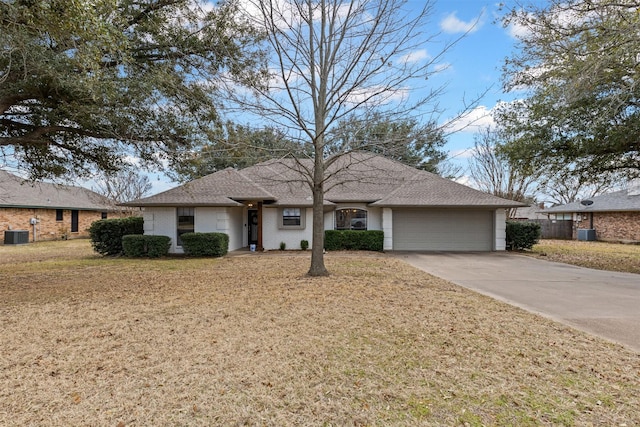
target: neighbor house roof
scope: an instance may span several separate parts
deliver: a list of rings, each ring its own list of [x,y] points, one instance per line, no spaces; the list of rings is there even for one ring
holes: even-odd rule
[[[0,207],[58,209],[89,210],[99,211],[112,210],[113,206],[109,199],[93,191],[81,187],[29,181],[7,172],[0,170]]]
[[[514,219],[548,219],[545,208],[542,206],[532,205],[525,207],[517,208],[511,217]]]
[[[352,153],[331,159],[325,175],[325,206],[337,203],[365,202],[382,207],[472,207],[505,208],[525,206],[521,203],[504,199],[465,186],[431,173],[413,168],[388,158],[368,153]],[[128,202],[129,206],[175,206],[179,205],[218,206],[239,206],[241,201],[262,200],[278,206],[312,206],[312,194],[307,181],[314,162],[309,159],[281,159],[267,161],[241,170],[227,169],[212,174],[154,196]]]
[[[640,192],[636,189],[632,188],[628,189],[604,194],[590,198],[591,204],[586,201],[576,202],[545,209],[545,213],[589,212],[634,211],[640,211]]]

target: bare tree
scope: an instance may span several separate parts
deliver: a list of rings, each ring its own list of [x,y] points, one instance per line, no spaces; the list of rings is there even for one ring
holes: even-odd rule
[[[571,167],[566,167],[562,170],[548,173],[543,176],[537,191],[548,201],[556,205],[566,204],[593,197],[621,186],[626,180],[617,174],[613,174],[601,175],[585,181],[582,175],[574,172]]]
[[[137,171],[123,169],[116,173],[112,174],[104,174],[101,179],[96,181],[96,185],[92,187],[92,190],[108,198],[116,203],[121,203],[141,198],[145,196],[151,189],[152,185],[149,180],[148,176],[139,174]]]
[[[417,3],[404,0],[248,0],[247,12],[256,25],[264,29],[267,43],[272,53],[268,68],[272,73],[267,84],[253,84],[254,92],[242,98],[235,97],[244,112],[250,111],[289,132],[289,138],[313,145],[312,162],[299,162],[297,166],[304,174],[313,196],[313,234],[310,276],[328,275],[323,256],[324,236],[323,204],[326,187],[333,164],[349,167],[344,161],[337,161],[352,149],[329,153],[331,132],[341,120],[355,115],[365,120],[378,111],[384,111],[388,118],[415,117],[429,123],[438,112],[436,101],[444,88],[428,88],[427,78],[438,70],[435,66],[455,41],[437,45],[436,32],[428,34],[430,16],[434,5],[434,0]],[[410,101],[410,88],[424,90],[425,95]],[[434,56],[426,55],[427,49],[439,47],[439,53]]]
[[[487,127],[475,136],[473,155],[469,163],[469,170],[470,176],[477,188],[491,194],[508,199],[523,202],[532,199],[530,192],[535,188],[537,175],[528,165],[518,164],[499,151],[499,146],[505,142],[505,135],[498,130]],[[509,215],[513,214],[515,210],[510,210]]]
[[[463,167],[459,165],[454,163],[450,158],[440,161],[437,165],[437,174],[445,178],[456,181],[464,175],[464,171]]]

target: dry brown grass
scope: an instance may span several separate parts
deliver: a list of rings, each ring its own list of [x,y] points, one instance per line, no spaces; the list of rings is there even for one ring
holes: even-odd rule
[[[640,273],[640,245],[635,245],[588,241],[542,240],[535,246],[531,252],[525,253],[542,259],[602,270],[636,273]]]
[[[328,278],[306,278],[307,256],[249,254],[221,259],[172,259],[150,260],[104,259],[93,256],[86,241],[40,246],[74,256],[38,258],[36,262],[19,261],[22,248],[0,247],[0,321],[2,328],[0,347],[0,425],[202,425],[333,426],[360,425],[575,425],[640,426],[640,354],[436,279],[392,258],[327,254],[327,264],[333,274]]]

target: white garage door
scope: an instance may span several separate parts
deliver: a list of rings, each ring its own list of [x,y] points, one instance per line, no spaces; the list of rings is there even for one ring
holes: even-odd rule
[[[434,210],[406,209],[406,210],[393,210],[393,250],[468,251],[489,251],[493,249],[493,211],[449,210]]]

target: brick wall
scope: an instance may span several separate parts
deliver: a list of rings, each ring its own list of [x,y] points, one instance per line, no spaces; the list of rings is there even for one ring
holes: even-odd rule
[[[640,242],[640,212],[600,212],[594,214],[594,227],[596,230],[596,236],[597,240],[609,241],[619,241]]]
[[[88,230],[91,223],[102,218],[101,212],[80,210],[78,214],[78,232],[71,233],[71,210],[63,210],[63,217],[62,221],[56,221],[56,209],[35,209],[13,208],[0,208],[0,241],[4,242],[4,230],[29,230],[29,240],[33,242],[33,227],[30,223],[30,218],[36,218],[40,221],[36,226],[36,237],[38,241],[43,240],[53,240],[65,238],[89,237]],[[108,217],[115,217],[111,213]]]
[[[640,242],[640,212],[595,212],[593,215],[593,227],[596,231],[596,239],[602,241],[629,242]],[[577,228],[590,228],[590,214],[586,214],[584,219],[580,222],[576,223],[574,230],[574,239],[577,238]]]

